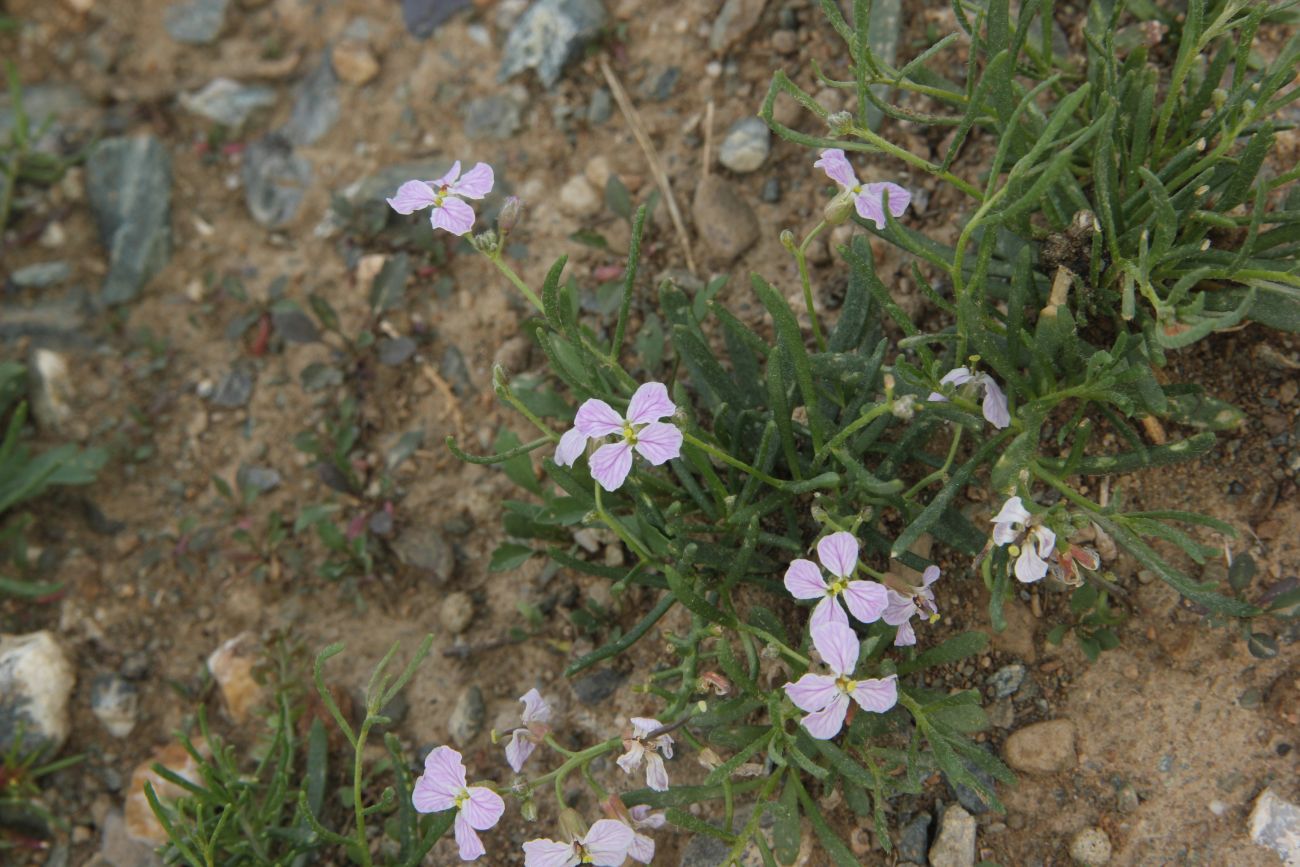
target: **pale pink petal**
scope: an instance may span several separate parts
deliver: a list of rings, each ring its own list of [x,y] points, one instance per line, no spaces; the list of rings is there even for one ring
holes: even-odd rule
[[[997,515],[992,518],[993,523],[1000,524],[1018,523],[1023,525],[1028,522],[1031,516],[1029,512],[1025,509],[1019,496],[1013,496],[1006,501]]]
[[[861,623],[872,623],[880,618],[889,601],[887,588],[878,582],[870,581],[849,581],[842,595],[849,612]]]
[[[671,759],[674,751],[673,747],[674,741],[670,735],[665,734],[659,736],[654,739],[653,746],[657,747],[664,757]]]
[[[417,180],[412,180],[402,184],[393,197],[386,199],[390,206],[400,214],[406,215],[418,210],[431,206],[435,200],[435,192],[427,183]]]
[[[813,643],[818,652],[836,675],[852,675],[857,666],[860,649],[860,644],[854,632],[848,625],[837,622],[830,622],[811,629]]]
[[[659,829],[666,825],[666,815],[662,812],[653,812],[649,805],[637,805],[630,808],[629,812],[636,827],[644,828]]]
[[[895,217],[901,217],[910,202],[911,196],[910,192],[899,185],[889,182],[877,182],[864,185],[864,194],[872,197],[877,201],[883,202],[887,195],[889,213]]]
[[[622,433],[624,420],[608,403],[596,398],[590,398],[579,407],[575,419],[575,427],[588,437],[601,437]]]
[[[494,176],[493,169],[488,164],[480,162],[467,172],[461,178],[450,185],[450,192],[463,197],[476,200],[484,198],[491,191],[494,184]]]
[[[592,859],[590,863],[599,867],[620,867],[626,857],[635,835],[632,829],[622,822],[611,819],[602,819],[593,823],[590,829],[582,839],[582,845],[588,856]]]
[[[632,447],[625,442],[610,443],[602,446],[593,453],[589,461],[591,475],[605,490],[611,492],[616,490],[624,483],[632,465]]]
[[[505,807],[503,799],[495,792],[485,787],[474,786],[467,789],[469,797],[462,807],[462,815],[466,816],[470,824],[474,829],[482,831],[492,828],[500,819],[504,812]]]
[[[664,727],[662,723],[656,719],[652,718],[632,717],[629,721],[633,729],[634,736],[638,738],[644,738],[652,732]]]
[[[1035,529],[1034,534],[1037,541],[1037,550],[1040,557],[1046,559],[1050,557],[1055,547],[1056,539],[1056,534],[1050,529],[1044,526],[1040,526]]]
[[[460,174],[461,163],[457,159],[453,164],[449,171],[445,174],[431,183],[433,187],[438,188],[445,185],[449,186],[455,183]]]
[[[916,637],[913,626],[908,620],[898,626],[894,642],[894,646],[911,646],[916,644]]]
[[[828,740],[836,736],[842,728],[850,701],[848,696],[842,692],[837,692],[831,703],[822,709],[804,717],[801,722],[812,737],[822,740]]]
[[[880,713],[886,712],[896,704],[898,696],[897,675],[892,675],[886,678],[880,679],[873,678],[857,681],[852,697],[863,710]]]
[[[627,774],[631,774],[633,770],[640,766],[645,756],[645,750],[639,741],[625,741],[624,744],[628,747],[626,752],[619,757],[616,762],[621,769]]]
[[[456,795],[459,791],[454,794],[449,794],[436,788],[427,774],[423,774],[415,780],[412,792],[412,804],[416,811],[422,813],[439,812],[454,808]]]
[[[651,465],[658,466],[670,460],[680,457],[683,434],[675,425],[661,422],[652,422],[636,433],[636,443],[635,448]]]
[[[825,597],[828,590],[828,586],[822,576],[820,569],[810,560],[799,558],[791,562],[784,577],[784,585],[789,593],[795,598],[805,600]]]
[[[538,839],[525,842],[523,848],[525,855],[525,867],[576,867],[581,861],[572,843],[561,843],[548,839]]]
[[[507,762],[515,773],[520,773],[523,766],[535,749],[535,743],[529,738],[530,732],[526,729],[515,729],[506,746],[505,751]]]
[[[841,605],[828,593],[814,608],[809,624],[810,628],[816,628],[832,622],[848,626],[849,624],[848,616]]]
[[[897,626],[907,621],[916,613],[917,609],[912,598],[887,588],[889,602],[882,614],[881,619],[888,625]]]
[[[519,699],[525,706],[522,716],[522,720],[525,724],[535,722],[545,723],[549,722],[551,715],[551,708],[534,687]]]
[[[1048,570],[1047,564],[1039,555],[1032,544],[1026,544],[1022,549],[1020,554],[1015,563],[1014,571],[1018,580],[1023,583],[1031,583],[1041,580],[1046,574]]]
[[[424,775],[429,778],[436,791],[456,797],[466,786],[466,773],[461,754],[453,748],[446,746],[439,746],[430,752],[426,757],[424,765]]]
[[[940,578],[941,572],[939,568],[935,565],[929,565],[924,571],[922,575],[922,587],[928,587],[934,583]]]
[[[555,463],[561,466],[573,466],[574,462],[584,453],[589,437],[584,433],[575,427],[563,434],[557,447],[555,455]]]
[[[811,712],[822,709],[833,700],[837,690],[835,678],[831,676],[806,673],[797,682],[784,684],[783,689],[795,705],[802,710]]]
[[[666,386],[658,382],[646,382],[637,389],[630,401],[626,420],[638,425],[658,421],[675,413],[676,407],[669,397]]]
[[[940,385],[961,385],[970,381],[975,376],[969,369],[963,366],[951,370],[941,378]]]
[[[655,850],[655,843],[653,839],[643,834],[635,834],[632,843],[628,848],[626,856],[639,863],[650,865],[653,861]]]
[[[926,400],[930,402],[947,402],[949,398],[938,392],[931,392]]]
[[[984,418],[997,429],[1004,429],[1010,425],[1010,419],[1007,398],[995,381],[989,377],[984,377],[985,394],[982,407]]]
[[[992,538],[996,546],[1003,546],[1016,541],[1019,536],[1020,532],[1017,528],[1018,524],[1010,522],[995,523],[992,534]]]
[[[656,753],[646,752],[646,782],[649,788],[656,791],[667,791],[669,787],[669,781],[663,758]],[[621,862],[614,862],[616,867]]]
[[[485,853],[485,848],[481,840],[475,832],[466,816],[465,812],[459,812],[456,817],[454,824],[454,835],[462,861],[474,861]]]
[[[887,223],[880,199],[864,192],[857,195],[854,200],[857,213],[865,220],[872,223],[878,229],[884,229]]]
[[[847,532],[837,532],[821,539],[817,546],[819,560],[827,570],[838,577],[845,578],[851,577],[857,565],[859,550],[859,544],[854,536]]]
[[[475,218],[473,209],[467,204],[459,199],[445,196],[441,205],[432,208],[430,217],[432,226],[436,229],[443,229],[454,235],[460,236],[472,231]]]
[[[819,159],[814,163],[814,167],[821,168],[830,178],[843,187],[852,187],[857,186],[858,180],[854,171],[841,148],[823,149]]]

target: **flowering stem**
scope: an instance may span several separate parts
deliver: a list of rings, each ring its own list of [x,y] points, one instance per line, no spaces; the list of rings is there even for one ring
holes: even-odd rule
[[[883,403],[876,404],[843,429],[817,452],[813,460],[813,467],[817,466],[825,460],[825,458],[857,432],[871,423],[881,416],[891,411],[893,403],[889,400]]]
[[[619,521],[605,511],[602,502],[602,490],[599,483],[595,483],[593,487],[597,514],[601,519],[642,562],[648,561],[652,559],[650,555],[626,530]]]
[[[683,437],[689,443],[735,468],[740,470],[774,487],[781,489],[785,487],[786,483],[767,474],[734,457],[722,450],[696,437],[689,432],[683,431]]]
[[[807,234],[794,253],[799,272],[805,303],[810,319],[813,335],[819,351],[825,352],[826,348],[826,343],[820,327],[817,315],[815,311],[807,262],[806,251],[810,244],[827,226],[827,222],[823,219]]]
[[[526,791],[530,792],[548,781],[555,780],[557,797],[563,805],[563,794],[561,786],[562,781],[572,770],[583,764],[620,746],[622,742],[621,736],[604,741],[577,753],[571,753],[564,763],[554,770],[533,780],[526,784]]]
[[[545,744],[551,748],[567,757],[572,757],[576,753],[563,747],[554,739],[553,735],[548,734],[543,739]]]
[[[758,825],[764,814],[764,809],[755,809],[749,820],[738,836],[732,849],[721,863],[728,864],[741,864],[741,855],[746,845],[753,837],[757,831]],[[763,784],[759,792],[755,804],[762,804],[767,801],[775,790],[776,786],[786,774],[780,773],[773,773]],[[730,820],[725,826],[730,829]],[[789,771],[793,775],[793,768]]]
[[[957,425],[946,460],[943,465],[917,482],[913,487],[903,494],[903,499],[909,500],[918,492],[937,480],[945,479],[953,462],[964,432],[964,427]]]
[[[1080,494],[1062,480],[1045,470],[1036,462],[1031,462],[1028,467],[1034,475],[1058,490],[1064,496],[1079,506],[1095,514],[1101,514],[1105,512],[1105,508]]]
[[[493,253],[483,253],[493,264],[534,306],[540,312],[545,313],[544,306],[539,298],[504,260],[500,251]]]
[[[750,633],[761,640],[774,646],[783,654],[805,667],[811,664],[809,659],[791,648],[770,633],[762,629],[740,621],[738,625],[742,631]]]
[[[369,711],[358,730],[354,760],[353,797],[356,826],[356,847],[364,867],[368,867],[372,864],[366,832],[365,813],[362,791],[363,765],[363,749],[372,721]]]
[[[892,143],[866,128],[855,126],[848,132],[870,145],[932,175],[940,178],[978,201],[984,201],[984,193],[969,183],[936,165]],[[854,147],[850,141],[838,146],[853,150],[867,150],[860,146]]]

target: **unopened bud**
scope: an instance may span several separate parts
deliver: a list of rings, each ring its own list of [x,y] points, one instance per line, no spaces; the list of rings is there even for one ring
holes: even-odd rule
[[[846,111],[841,111],[830,114],[827,118],[827,122],[829,129],[831,135],[835,137],[847,136],[851,133],[853,124],[853,118],[852,114]]]
[[[706,747],[697,754],[697,761],[704,767],[709,770],[717,769],[724,762],[719,755],[710,748]]]
[[[791,253],[795,252],[796,247],[794,234],[791,230],[787,229],[781,231],[779,238],[782,245]]]
[[[892,403],[890,410],[893,415],[901,420],[906,421],[912,420],[915,414],[916,406],[916,396],[908,394],[903,396]]]
[[[525,797],[520,806],[520,814],[525,821],[531,822],[536,821],[538,813],[537,808],[531,797]]]
[[[1216,109],[1222,109],[1226,103],[1228,96],[1228,94],[1226,90],[1222,88],[1216,88],[1212,93],[1212,99]]]
[[[824,207],[823,214],[824,219],[829,225],[836,226],[846,223],[855,210],[855,196],[852,191],[845,189],[838,194]]]
[[[562,830],[571,840],[578,840],[586,836],[588,826],[582,815],[572,808],[566,808],[560,812],[559,823]]]
[[[483,232],[471,237],[471,243],[474,248],[486,254],[494,254],[499,250],[500,244],[500,237],[495,230],[488,229]]]

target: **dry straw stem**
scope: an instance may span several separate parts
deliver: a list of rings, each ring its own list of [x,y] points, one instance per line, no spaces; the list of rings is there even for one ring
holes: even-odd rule
[[[612,93],[648,163],[655,182],[662,193],[681,244],[689,271],[695,275],[696,269],[689,237],[666,172],[636,110],[620,82],[606,60],[601,57],[600,66]]]

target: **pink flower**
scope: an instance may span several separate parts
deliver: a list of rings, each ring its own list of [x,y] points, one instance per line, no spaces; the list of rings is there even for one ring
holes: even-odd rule
[[[522,767],[534,750],[536,746],[550,730],[548,724],[551,714],[551,709],[535,688],[530,690],[519,700],[526,705],[522,715],[523,727],[514,730],[505,751],[509,765],[517,773],[521,772]]]
[[[650,807],[646,805],[639,805],[630,808],[630,818],[634,832],[644,829],[658,830],[666,824],[665,814],[661,812],[652,812]],[[633,841],[628,850],[628,857],[635,861],[645,864],[652,864],[655,852],[655,841],[647,835],[639,833],[634,833]]]
[[[879,229],[884,229],[887,223],[885,215],[885,198],[887,194],[888,212],[896,218],[904,214],[912,194],[901,186],[888,182],[861,184],[842,149],[835,148],[822,150],[820,159],[814,163],[815,167],[822,168],[828,176],[844,189],[853,193],[856,210],[863,219],[871,222]]]
[[[577,412],[574,428],[563,435],[557,448],[555,462],[562,466],[572,466],[578,457],[583,454],[589,439],[618,435],[619,441],[602,445],[590,457],[591,475],[608,491],[614,491],[622,485],[631,469],[634,449],[653,465],[657,466],[680,456],[683,435],[676,426],[659,420],[673,414],[677,409],[668,396],[666,386],[656,381],[641,384],[631,399],[626,418],[622,417],[604,401],[594,398],[586,400]]]
[[[894,646],[910,646],[916,644],[916,636],[910,621],[913,616],[919,613],[932,623],[938,619],[937,607],[934,594],[929,588],[940,576],[940,569],[932,564],[922,573],[922,587],[914,588],[910,594],[901,593],[891,588],[888,589],[889,603],[882,615],[884,622],[897,628]]]
[[[525,856],[525,867],[576,867],[583,864],[590,864],[599,867],[620,867],[627,856],[635,837],[632,828],[622,822],[611,819],[602,819],[595,822],[585,836],[566,844],[548,839],[531,840],[523,845]]]
[[[455,235],[464,235],[472,229],[475,218],[474,210],[461,199],[481,200],[491,191],[494,184],[493,168],[483,162],[478,163],[462,177],[460,173],[461,161],[456,161],[448,173],[439,179],[429,182],[418,180],[407,181],[400,186],[394,197],[386,199],[390,206],[400,214],[409,214],[425,208],[431,208],[431,224],[436,229],[441,228]]]
[[[646,736],[662,727],[658,720],[647,718],[630,718],[633,729],[632,736],[622,739],[626,752],[617,759],[617,763],[625,773],[630,774],[645,761],[646,765],[646,781],[648,786],[655,791],[666,791],[669,787],[669,781],[663,761],[663,757],[672,759],[674,742],[671,736],[663,734],[647,740]],[[662,753],[662,758],[656,751]]]
[[[828,740],[836,736],[843,725],[852,698],[864,711],[883,713],[893,707],[897,701],[897,675],[881,679],[853,680],[853,673],[857,665],[860,647],[856,636],[849,626],[835,620],[811,627],[814,646],[832,671],[830,675],[806,673],[797,682],[785,684],[783,688],[796,707],[809,712],[801,721],[805,728],[815,739]]]
[[[450,747],[440,745],[426,756],[424,773],[416,780],[412,793],[412,804],[419,813],[440,812],[451,809],[457,810],[454,826],[454,833],[461,859],[472,862],[485,853],[485,848],[475,831],[489,830],[498,822],[504,811],[504,803],[501,797],[486,787],[468,787],[461,754]]]
[[[1009,426],[1010,420],[1007,398],[999,386],[989,375],[972,373],[967,367],[959,367],[950,371],[940,380],[940,384],[960,386],[971,381],[984,390],[984,398],[982,407],[984,418],[996,428],[1003,429]],[[949,398],[938,392],[932,392],[927,399],[933,402],[946,402]]]
[[[1016,559],[1014,570],[1017,579],[1023,583],[1032,583],[1042,579],[1048,572],[1048,559],[1055,549],[1056,535],[1051,529],[1039,523],[1024,506],[1020,496],[1013,496],[1006,501],[998,514],[992,519],[994,524],[993,541],[998,546],[1010,545],[1009,551]]]
[[[797,599],[820,599],[812,614],[811,625],[815,626],[831,621],[849,625],[848,617],[835,600],[841,596],[854,618],[864,623],[871,623],[879,619],[888,601],[886,589],[882,584],[873,581],[851,580],[858,563],[859,545],[853,535],[847,532],[837,532],[818,541],[818,560],[835,579],[828,584],[817,565],[806,559],[796,559],[789,566],[784,579],[785,588]]]

